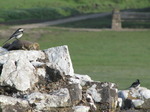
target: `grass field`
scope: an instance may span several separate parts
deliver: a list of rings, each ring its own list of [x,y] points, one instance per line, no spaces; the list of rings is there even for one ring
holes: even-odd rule
[[[144,9],[150,6],[150,1],[148,0],[142,0],[144,1],[138,0],[92,0],[94,1],[88,0],[12,0],[1,0],[0,3],[0,22],[10,22],[14,24],[14,22],[17,24],[20,20],[28,22],[32,20],[32,22],[39,21],[41,20],[42,21],[55,19],[62,18],[70,16],[83,14],[92,13],[98,13],[103,12],[112,11],[113,8],[126,9]]]
[[[120,89],[124,89],[130,86],[131,83],[137,79],[137,78],[141,80],[141,86],[144,86],[150,88],[149,79],[150,81],[150,43],[149,45],[150,39],[150,31],[103,31],[97,32],[77,31],[73,31],[56,28],[44,28],[42,29],[34,29],[30,31],[30,35],[27,30],[23,38],[24,39],[35,41],[39,43],[41,47],[41,49],[44,49],[52,47],[64,45],[68,45],[75,72],[76,73],[83,74],[87,74],[91,76],[93,80],[104,81],[108,81],[113,82],[118,84],[119,88]],[[37,34],[35,35],[31,35],[31,32],[37,32]],[[4,40],[1,40],[1,44]]]

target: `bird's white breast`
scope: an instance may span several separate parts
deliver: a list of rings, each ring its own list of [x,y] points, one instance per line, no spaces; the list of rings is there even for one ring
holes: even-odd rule
[[[21,34],[16,37],[18,39],[24,34]]]

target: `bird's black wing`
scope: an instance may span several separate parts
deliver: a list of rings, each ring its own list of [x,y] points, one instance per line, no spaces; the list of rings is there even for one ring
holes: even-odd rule
[[[137,79],[135,83],[134,81],[130,87],[138,87],[136,86],[140,85],[140,81],[138,80]]]
[[[12,39],[10,38],[15,37],[23,33],[18,30],[16,31],[11,35],[9,39]]]
[[[6,40],[3,44],[4,44],[8,41],[14,37],[18,36],[19,35],[23,33],[19,31],[19,29],[15,31],[9,38],[9,39]]]

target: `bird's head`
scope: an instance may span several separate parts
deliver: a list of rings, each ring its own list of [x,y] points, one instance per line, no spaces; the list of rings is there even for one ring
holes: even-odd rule
[[[140,82],[138,78],[137,81],[138,82]]]
[[[24,29],[20,28],[19,27],[18,31],[23,32]]]

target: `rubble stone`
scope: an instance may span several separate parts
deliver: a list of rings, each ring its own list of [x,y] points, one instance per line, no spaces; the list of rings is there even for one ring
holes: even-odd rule
[[[74,105],[78,104],[82,99],[82,87],[78,84],[72,84],[68,85],[68,88],[69,90],[72,103]]]
[[[118,97],[122,99],[122,104],[121,108],[130,108],[128,109],[133,108],[147,109],[149,108],[150,100],[149,101],[150,97],[150,90],[144,87],[139,87],[137,88],[131,88],[128,90],[123,90],[118,92]],[[130,102],[130,103],[128,102],[129,100]],[[129,103],[126,103],[127,102]]]
[[[60,71],[61,71],[66,75],[74,76],[72,75],[74,75],[74,71],[73,69],[71,60],[70,55],[68,49],[69,48],[65,45],[63,46],[62,46],[51,48],[44,50],[44,51],[48,58],[48,63],[50,64],[46,64],[51,68],[56,68]]]
[[[74,111],[72,112],[89,112],[90,108],[91,107],[85,106],[77,106],[73,107],[73,109]]]
[[[27,96],[27,99],[30,105],[34,104],[37,110],[41,110],[45,108],[58,107],[66,107],[71,106],[71,100],[69,92],[67,88],[63,88],[61,89],[56,91],[52,93],[47,94],[38,92],[34,93],[31,94]]]

